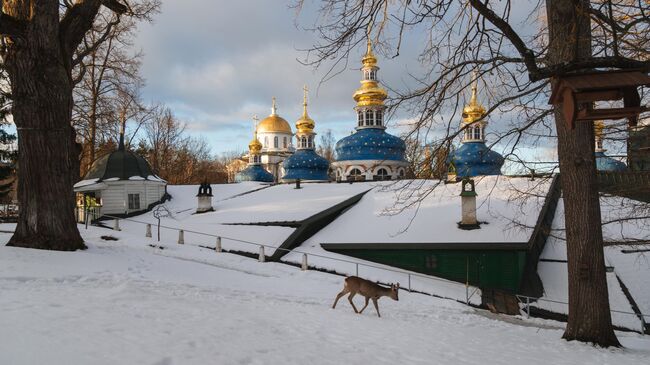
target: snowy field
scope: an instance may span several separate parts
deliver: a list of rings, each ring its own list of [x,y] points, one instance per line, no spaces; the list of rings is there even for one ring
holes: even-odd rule
[[[588,345],[561,341],[563,323],[494,315],[452,301],[401,291],[399,303],[386,298],[380,301],[381,319],[370,309],[360,315],[354,314],[347,302],[341,301],[335,311],[329,307],[341,287],[342,277],[311,271],[302,273],[298,268],[276,263],[259,263],[254,260],[186,245],[162,242],[163,249],[149,247],[151,240],[127,233],[92,227],[88,230],[80,229],[90,249],[72,253],[41,251],[4,247],[11,234],[0,235],[0,364],[306,364],[618,364],[643,364],[650,358],[650,337],[632,333],[617,333],[626,349],[601,349]],[[101,235],[117,236],[118,241],[103,241]],[[14,227],[4,224],[0,229],[6,232]]]

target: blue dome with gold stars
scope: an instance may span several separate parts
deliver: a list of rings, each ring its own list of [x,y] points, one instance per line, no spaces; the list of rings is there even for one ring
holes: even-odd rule
[[[364,128],[338,141],[335,148],[336,151],[337,161],[356,160],[384,160],[405,161],[404,155],[406,147],[404,141],[397,137],[387,133],[383,129],[377,128]]]
[[[309,181],[328,181],[329,177],[328,173],[329,169],[329,161],[319,155],[312,149],[298,149],[295,153],[284,160],[283,165],[285,172],[282,180],[297,180],[297,179]]]
[[[621,161],[615,159],[606,155],[603,150],[595,152],[596,162],[596,167],[598,171],[625,171],[627,168],[626,164]]]
[[[235,175],[235,182],[253,181],[262,182],[274,182],[274,176],[259,165],[250,165]]]
[[[458,177],[468,177],[488,175],[501,175],[501,168],[504,162],[504,158],[498,153],[489,149],[484,142],[464,142],[462,146],[453,152],[447,159],[448,164],[453,163]]]

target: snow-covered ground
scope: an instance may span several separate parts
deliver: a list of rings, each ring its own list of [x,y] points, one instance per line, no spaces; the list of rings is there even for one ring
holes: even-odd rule
[[[342,277],[312,271],[302,272],[297,268],[277,263],[259,263],[254,260],[192,246],[163,242],[164,249],[148,247],[155,241],[127,233],[92,227],[81,231],[90,249],[78,252],[53,252],[4,247],[10,234],[0,233],[0,364],[305,364],[406,364],[454,363],[459,364],[642,364],[650,357],[650,337],[632,333],[617,333],[626,349],[600,349],[586,344],[568,343],[560,339],[563,323],[494,315],[452,301],[401,291],[399,303],[386,298],[380,301],[381,319],[370,308],[361,315],[355,315],[346,301],[341,301],[335,311],[329,307],[341,287]],[[118,241],[103,241],[101,235],[117,236]],[[1,225],[0,230],[12,230],[11,225]]]

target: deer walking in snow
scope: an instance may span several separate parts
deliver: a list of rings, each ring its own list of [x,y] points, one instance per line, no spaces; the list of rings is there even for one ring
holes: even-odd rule
[[[356,313],[361,314],[368,305],[370,298],[372,300],[377,312],[378,317],[380,317],[377,300],[383,296],[386,296],[398,302],[398,297],[399,283],[395,284],[391,284],[390,288],[382,287],[375,283],[355,276],[351,276],[346,278],[344,282],[344,288],[336,297],[335,301],[332,307],[334,309],[339,299],[349,292],[348,300]],[[352,300],[356,294],[360,294],[365,297],[365,305],[359,312]]]

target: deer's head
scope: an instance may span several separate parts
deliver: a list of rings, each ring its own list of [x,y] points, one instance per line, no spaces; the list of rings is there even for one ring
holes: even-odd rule
[[[395,284],[391,284],[389,297],[394,300],[397,301],[399,300],[398,296],[399,288],[399,283]]]

